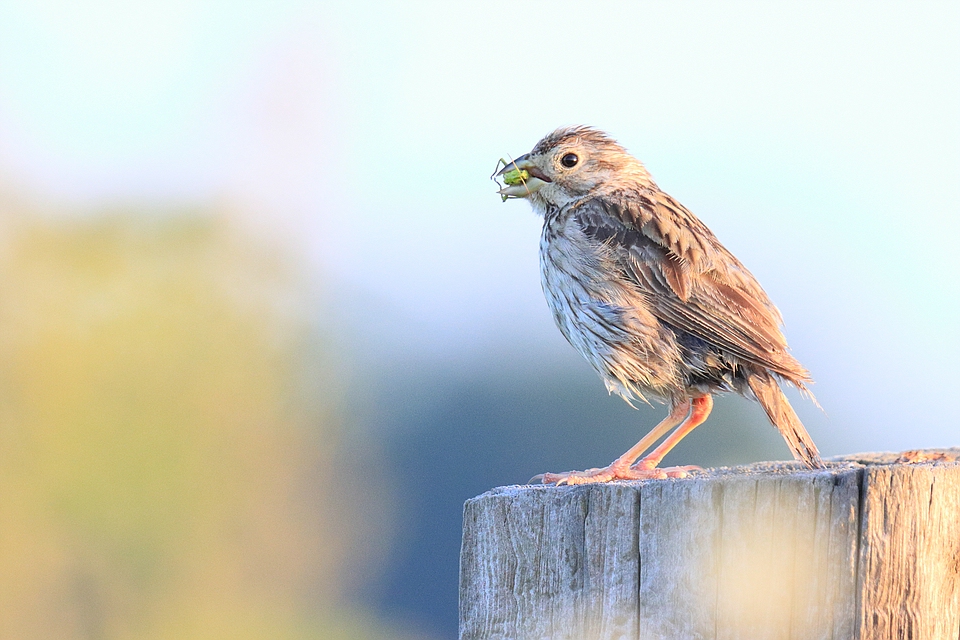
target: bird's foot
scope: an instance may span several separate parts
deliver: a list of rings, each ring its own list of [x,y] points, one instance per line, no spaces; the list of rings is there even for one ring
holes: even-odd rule
[[[684,478],[689,476],[691,471],[702,471],[701,467],[695,465],[691,465],[667,467],[656,467],[655,463],[642,459],[631,466],[631,472],[640,473],[654,471],[666,474],[661,477],[674,478]]]
[[[632,466],[614,463],[606,467],[589,469],[584,471],[573,471],[561,473],[548,473],[540,474],[531,479],[530,484],[539,481],[544,484],[573,485],[608,482],[615,480],[631,480],[681,478],[687,477],[690,471],[701,469],[695,466],[671,467],[659,468],[642,460]]]

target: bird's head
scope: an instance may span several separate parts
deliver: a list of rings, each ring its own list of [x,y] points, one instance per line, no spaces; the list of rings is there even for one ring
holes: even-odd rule
[[[497,192],[504,198],[529,198],[535,206],[540,202],[559,207],[588,195],[601,195],[605,192],[621,188],[649,186],[653,184],[646,169],[619,144],[603,132],[586,126],[560,128],[540,140],[531,151],[505,166],[496,176],[503,179],[506,185]]]

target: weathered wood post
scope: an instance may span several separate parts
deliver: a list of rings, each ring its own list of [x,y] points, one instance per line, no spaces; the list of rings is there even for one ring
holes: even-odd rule
[[[465,504],[460,586],[460,640],[765,639],[960,639],[960,463],[956,462],[960,449],[903,454],[867,454],[829,463],[827,470],[809,471],[794,463],[771,463],[710,471],[690,478],[568,487],[519,486],[494,489]]]

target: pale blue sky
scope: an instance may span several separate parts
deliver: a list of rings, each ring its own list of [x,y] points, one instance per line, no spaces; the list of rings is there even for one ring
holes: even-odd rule
[[[608,130],[646,163],[659,183],[700,216],[755,273],[784,312],[793,350],[814,373],[828,420],[807,406],[800,415],[838,432],[837,447],[861,450],[959,444],[952,407],[960,322],[960,257],[960,6],[955,3],[518,3],[90,2],[0,2],[0,185],[41,201],[84,208],[106,201],[231,203],[249,224],[298,246],[329,279],[340,316],[405,348],[469,358],[514,340],[568,354],[541,301],[536,262],[538,221],[521,201],[501,204],[487,178],[499,156],[524,154],[542,135],[561,124],[588,123]]]

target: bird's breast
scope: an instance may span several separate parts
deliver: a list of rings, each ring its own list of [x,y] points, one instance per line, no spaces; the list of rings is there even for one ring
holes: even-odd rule
[[[546,300],[557,325],[568,341],[590,361],[607,350],[608,344],[618,338],[621,312],[604,293],[607,277],[600,256],[573,222],[568,220],[546,220],[540,246],[541,281]]]
[[[546,300],[559,329],[575,349],[598,371],[610,390],[630,397],[643,391],[665,396],[661,388],[673,386],[676,376],[675,358],[676,348],[672,335],[664,329],[650,311],[641,294],[633,288],[604,250],[604,246],[586,235],[574,217],[561,214],[546,217],[540,245],[541,281]]]

